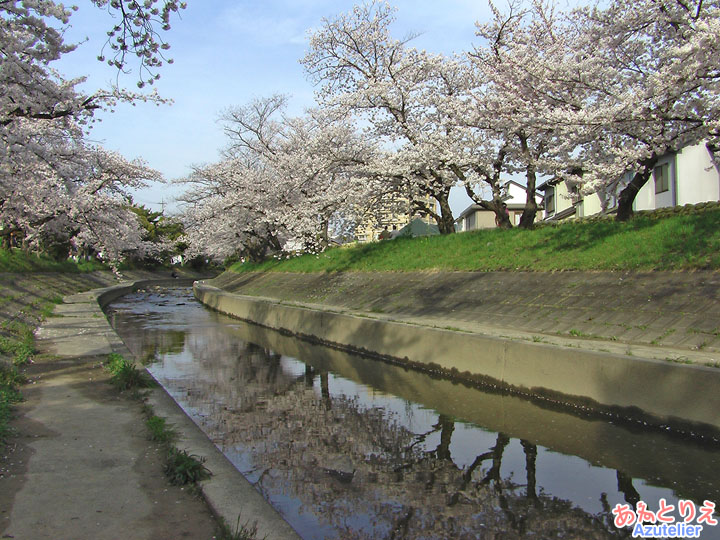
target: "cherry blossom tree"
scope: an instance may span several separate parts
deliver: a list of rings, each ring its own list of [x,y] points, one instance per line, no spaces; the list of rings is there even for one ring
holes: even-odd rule
[[[117,154],[86,144],[80,127],[68,121],[17,119],[8,131],[10,144],[0,149],[0,211],[1,235],[7,239],[12,235],[20,239],[25,247],[37,247],[49,240],[69,242],[77,252],[89,250],[95,253],[101,253],[106,260],[119,260],[131,252],[140,256],[149,255],[153,248],[141,241],[141,230],[137,218],[129,209],[129,189],[143,186],[146,181],[160,180],[160,174],[148,168],[140,161],[129,162]]]
[[[619,190],[617,220],[630,219],[636,193],[646,184],[662,155],[717,136],[719,70],[715,60],[719,55],[720,9],[718,2],[667,0],[628,3],[617,1],[602,7],[578,8],[566,13],[559,12],[553,3],[536,0],[530,3],[511,3],[504,21],[496,15],[495,22],[480,27],[480,34],[488,40],[491,49],[505,50],[503,59],[512,69],[503,76],[508,92],[502,100],[545,133],[545,153],[536,153],[537,169],[566,181],[581,193],[597,192],[605,202]],[[530,25],[520,33],[515,22],[528,12],[533,13]],[[515,125],[526,126],[521,120]]]
[[[527,203],[520,226],[532,227],[537,210],[535,187],[537,173],[546,171],[558,133],[557,121],[548,121],[554,106],[552,92],[572,93],[572,86],[555,84],[542,88],[523,70],[529,65],[533,74],[538,69],[531,64],[539,58],[548,66],[559,47],[555,42],[555,21],[551,10],[540,4],[524,7],[518,2],[510,4],[508,14],[495,9],[492,23],[479,26],[479,33],[486,43],[469,56],[448,57],[411,48],[406,40],[393,39],[388,29],[394,20],[394,10],[385,2],[373,1],[354,8],[352,12],[324,22],[323,27],[311,37],[310,50],[302,61],[312,80],[319,85],[318,98],[322,105],[363,118],[369,125],[368,135],[383,141],[387,151],[375,165],[379,175],[386,178],[398,192],[409,193],[417,209],[435,218],[442,233],[454,232],[454,221],[448,202],[449,190],[461,181],[469,196],[479,205],[494,212],[501,227],[512,227],[504,209],[501,173],[524,173],[527,180]],[[423,203],[428,195],[436,201],[437,211]]]
[[[394,10],[385,2],[373,1],[353,8],[351,12],[324,22],[321,28],[311,36],[309,51],[302,61],[311,80],[319,86],[317,97],[321,105],[347,115],[353,115],[368,123],[368,134],[386,148],[383,158],[375,161],[376,173],[404,196],[409,196],[413,209],[434,218],[442,234],[454,233],[454,220],[448,200],[450,190],[459,180],[446,160],[449,149],[456,140],[452,125],[437,113],[430,100],[434,99],[434,93],[449,89],[444,83],[442,71],[437,69],[443,63],[443,57],[408,47],[410,39],[398,40],[391,36],[389,28],[394,19]],[[429,205],[425,202],[428,196],[436,203]]]
[[[90,0],[99,7],[104,7],[117,22],[107,34],[108,38],[106,45],[112,52],[112,58],[107,58],[102,54],[97,58],[122,71],[127,70],[130,63],[128,57],[137,57],[139,76],[138,86],[142,88],[146,82],[151,84],[161,76],[158,71],[164,62],[173,63],[173,59],[164,57],[171,45],[164,40],[158,29],[165,31],[171,30],[171,16],[186,8],[186,2],[175,0]]]
[[[99,90],[90,96],[77,91],[76,87],[83,79],[66,80],[51,67],[52,62],[75,49],[77,45],[65,43],[62,30],[69,22],[73,10],[50,0],[31,2],[8,0],[0,3],[0,44],[2,48],[0,59],[0,82],[3,89],[0,99],[0,126],[6,126],[18,118],[40,119],[44,120],[71,117],[80,122],[87,122],[97,108],[112,106],[117,100],[160,99],[154,94],[141,94],[125,91],[116,87]],[[155,29],[159,23],[163,29],[169,29],[170,14],[182,8],[185,4],[172,0],[166,0],[157,8],[158,0],[139,2],[128,0],[92,0],[93,4],[106,8],[119,19],[108,33],[110,37],[108,45],[115,54],[108,62],[120,70],[126,70],[130,65],[129,55],[138,58],[139,87],[158,78],[157,69],[162,66],[163,52],[169,47]]]
[[[323,249],[328,244],[333,228],[352,227],[366,209],[374,191],[375,182],[365,170],[374,153],[373,146],[359,136],[351,122],[319,110],[310,110],[301,117],[287,117],[283,113],[287,100],[283,95],[256,100],[245,106],[229,108],[221,115],[230,141],[223,162],[197,168],[192,175],[183,181],[190,185],[190,191],[182,198],[187,206],[185,218],[189,242],[197,250],[202,250],[202,242],[212,235],[214,247],[210,255],[219,260],[236,254],[255,260],[261,259],[271,251],[304,249],[314,251]]]
[[[251,155],[244,156],[238,155],[218,163],[195,168],[191,175],[181,181],[189,187],[179,199],[184,208],[180,217],[185,227],[185,241],[189,246],[186,252],[190,257],[203,255],[219,261],[237,256],[259,262],[271,251],[281,251],[280,237],[283,223],[276,222],[273,215],[266,211],[273,196],[265,189],[272,186],[272,178],[267,175],[261,162]]]
[[[160,180],[160,175],[136,161],[131,162],[86,142],[82,133],[98,108],[110,107],[119,100],[161,100],[155,93],[139,94],[112,87],[89,95],[79,92],[76,87],[83,79],[66,80],[52,68],[52,63],[75,48],[74,44],[65,43],[63,34],[73,10],[51,0],[26,1],[9,0],[0,2],[0,134],[3,144],[0,148],[0,221],[6,245],[12,235],[20,237],[25,245],[38,247],[50,239],[72,243],[77,250],[90,249],[113,261],[133,251],[141,255],[150,252],[141,240],[136,216],[129,211],[127,190],[147,180]],[[139,68],[139,87],[155,80],[168,46],[159,35],[157,28],[168,29],[171,15],[185,5],[174,0],[136,2],[131,0],[91,0],[91,4],[108,9],[118,22],[109,32],[108,46],[115,54],[109,62],[120,70],[129,70],[130,57],[136,57]]]
[[[511,1],[504,12],[492,5],[493,17],[490,22],[476,25],[482,42],[469,55],[473,68],[473,81],[465,107],[460,108],[460,120],[481,134],[476,137],[482,144],[474,153],[479,158],[473,168],[492,189],[494,196],[492,205],[483,204],[469,188],[467,193],[482,206],[497,211],[499,176],[501,172],[524,174],[526,182],[526,205],[520,221],[521,228],[532,228],[537,213],[536,188],[538,174],[555,175],[566,166],[568,156],[564,143],[565,125],[561,120],[566,109],[574,110],[587,94],[561,70],[566,66],[566,56],[577,36],[572,25],[566,24],[552,6],[539,1],[531,2]],[[500,226],[510,226],[506,216],[500,218]]]
[[[581,8],[566,12],[559,11],[556,2],[537,0],[526,2],[512,0],[503,12],[493,6],[493,21],[477,26],[482,42],[470,55],[478,81],[469,91],[470,99],[457,109],[459,120],[485,134],[487,163],[473,169],[492,186],[489,172],[497,174],[502,170],[526,173],[529,200],[521,224],[530,224],[535,210],[533,200],[537,173],[565,180],[579,193],[598,192],[606,200],[619,190],[618,220],[630,218],[635,195],[651,176],[659,158],[684,146],[717,136],[718,88],[718,2],[683,1],[612,2],[604,8]]]
[[[595,57],[594,70],[585,70],[585,76],[594,89],[594,99],[580,114],[584,117],[575,123],[592,128],[593,137],[587,137],[582,149],[590,157],[589,164],[604,163],[615,174],[615,178],[604,178],[605,182],[612,181],[629,171],[632,178],[619,194],[617,220],[625,220],[632,216],[632,204],[638,191],[648,181],[659,158],[665,154],[718,135],[718,119],[720,115],[720,68],[716,59],[720,56],[720,2],[700,0],[643,0],[629,3],[614,0],[604,9],[597,8],[576,10],[573,15],[584,30],[585,39],[578,44],[582,54]]]

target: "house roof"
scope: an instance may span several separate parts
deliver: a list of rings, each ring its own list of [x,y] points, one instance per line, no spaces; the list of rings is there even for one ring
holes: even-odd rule
[[[561,181],[558,177],[545,181],[536,187],[536,190],[541,190],[543,191],[549,187],[551,187],[557,185]]]
[[[503,187],[504,187],[510,184],[513,184],[521,188],[525,191],[527,191],[527,187],[514,180],[508,180],[503,183]]]

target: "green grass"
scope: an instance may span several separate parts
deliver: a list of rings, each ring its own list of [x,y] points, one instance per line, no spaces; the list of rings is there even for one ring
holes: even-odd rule
[[[174,485],[181,485],[194,484],[202,480],[208,479],[211,475],[210,471],[203,465],[205,459],[194,455],[190,454],[185,450],[180,450],[171,446],[168,451],[164,468],[164,472],[169,479],[170,483]]]
[[[62,304],[63,300],[62,296],[58,295],[54,295],[47,299],[39,305],[39,314],[42,319],[46,319],[52,316],[56,305]]]
[[[0,353],[1,353],[11,358],[14,365],[22,365],[28,363],[31,358],[36,352],[34,335],[32,327],[23,322],[17,321],[3,321],[1,328],[9,335],[0,337]]]
[[[145,388],[150,388],[156,386],[155,381],[143,370],[138,369],[132,361],[126,359],[120,355],[115,353],[110,353],[105,364],[106,368],[112,375],[110,382],[121,391]]]
[[[11,433],[9,425],[12,412],[12,404],[22,401],[22,395],[17,387],[24,382],[24,377],[18,372],[17,367],[0,363],[0,451],[4,448],[7,440]]]
[[[542,226],[532,231],[491,229],[443,236],[400,239],[331,249],[319,254],[308,254],[284,260],[273,259],[259,264],[237,263],[229,268],[235,272],[258,271],[302,272],[367,271],[488,271],[511,270],[541,271],[580,270],[632,270],[636,271],[665,270],[720,269],[720,209],[700,213],[659,218],[648,215],[639,216],[629,222],[619,223],[611,220],[564,223],[553,226]]]
[[[155,415],[151,415],[146,420],[146,426],[148,430],[150,440],[151,440],[165,444],[169,444],[176,440],[177,436],[176,430],[171,426],[167,424],[166,419]]]
[[[107,270],[108,267],[96,260],[75,262],[71,260],[61,261],[57,261],[45,255],[37,255],[32,253],[28,253],[16,248],[10,250],[0,249],[0,272],[13,272],[18,273],[41,272],[71,272],[75,273],[88,272],[99,270]]]

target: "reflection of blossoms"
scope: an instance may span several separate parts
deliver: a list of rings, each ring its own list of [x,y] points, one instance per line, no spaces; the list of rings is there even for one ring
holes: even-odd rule
[[[601,520],[572,507],[571,503],[536,494],[533,469],[531,487],[501,478],[502,457],[510,438],[499,434],[496,446],[480,454],[473,464],[463,469],[452,461],[449,450],[455,422],[441,415],[426,433],[414,434],[398,418],[379,407],[369,407],[359,398],[332,393],[333,376],[307,368],[307,372],[297,374],[287,370],[287,359],[250,345],[244,354],[228,362],[218,362],[212,347],[198,351],[200,364],[208,363],[185,392],[188,406],[202,415],[200,422],[213,441],[229,455],[243,456],[241,462],[250,464],[246,474],[269,499],[281,494],[300,500],[299,512],[334,530],[339,538],[379,538],[395,534],[397,538],[476,538],[479,530],[488,538],[505,531],[545,533],[565,532],[565,537],[604,538],[611,534]],[[437,447],[428,447],[431,433],[439,436]],[[527,445],[527,454],[533,456],[534,446]]]
[[[626,536],[627,531],[613,527],[611,509],[604,495],[600,495],[604,510],[597,515],[588,514],[568,501],[545,495],[536,480],[538,447],[529,441],[513,439],[502,433],[484,434],[473,458],[461,466],[453,454],[453,443],[466,428],[449,416],[373,391],[320,369],[241,340],[228,329],[209,326],[200,307],[187,307],[186,314],[195,324],[186,332],[183,352],[175,350],[152,367],[152,371],[210,437],[271,502],[292,501],[293,514],[285,516],[293,523],[312,523],[306,537],[362,539],[369,538],[515,538],[519,537],[606,538]],[[144,325],[152,328],[145,339],[154,346],[162,342],[157,331],[160,325],[172,333],[181,322],[169,309],[174,303],[170,294],[153,309],[139,303],[137,310],[147,314]],[[523,464],[507,451],[512,447],[524,457],[524,473],[518,470],[509,475],[507,470]],[[629,479],[618,473],[618,487],[622,484],[628,498],[634,496]]]

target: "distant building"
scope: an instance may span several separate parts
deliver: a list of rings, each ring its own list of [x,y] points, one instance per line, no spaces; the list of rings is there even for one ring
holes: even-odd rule
[[[483,208],[477,204],[472,204],[464,210],[456,220],[458,233],[472,230],[494,228],[497,226],[495,220],[495,212]],[[507,180],[502,187],[504,194],[502,199],[507,205],[510,221],[514,226],[518,225],[526,204],[527,196],[527,192],[526,187],[512,180]],[[540,207],[543,201],[542,195],[536,195],[536,201]]]
[[[378,240],[380,235],[386,226],[391,233],[398,231],[410,223],[413,219],[417,219],[429,225],[435,224],[435,220],[429,216],[421,217],[416,214],[411,214],[409,200],[398,197],[392,200],[387,199],[381,203],[380,208],[377,208],[357,226],[355,237],[359,243],[364,243]],[[433,201],[428,197],[425,202],[431,207],[435,206]]]

